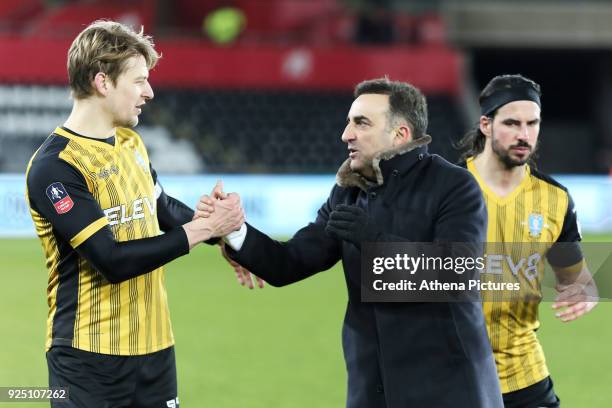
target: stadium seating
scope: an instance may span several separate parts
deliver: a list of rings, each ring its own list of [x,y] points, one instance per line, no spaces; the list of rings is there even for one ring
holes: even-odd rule
[[[155,36],[158,47],[164,55],[152,78],[156,99],[144,109],[139,129],[149,145],[154,165],[161,171],[179,173],[191,172],[332,173],[346,157],[346,147],[340,138],[352,99],[350,89],[357,81],[383,75],[412,82],[428,95],[430,114],[429,132],[433,137],[432,150],[454,159],[451,143],[465,128],[457,99],[461,67],[460,56],[444,45],[444,29],[439,16],[420,13],[413,15],[394,13],[399,44],[390,47],[370,48],[366,53],[350,42],[355,15],[339,0],[237,0],[231,3],[246,13],[247,27],[236,47],[216,48],[202,40],[201,25],[206,14],[225,3],[214,0],[179,0],[165,5],[173,16],[164,15],[163,3],[149,0],[66,2],[51,6],[40,0],[0,1],[0,29],[14,16],[23,16],[19,28],[0,36],[0,51],[13,55],[15,63],[3,66],[0,73],[0,87],[0,172],[22,172],[33,151],[56,125],[63,123],[72,106],[66,87],[65,52],[73,36],[86,24],[98,18],[118,19],[136,25],[144,24]],[[193,36],[157,35],[156,30],[176,34],[198,34]],[[425,2],[416,2],[414,6],[426,11]],[[48,69],[37,69],[43,63]]]
[[[0,130],[0,172],[23,173],[29,159],[35,150],[55,127],[61,125],[67,118],[71,110],[72,104],[67,87],[20,85],[0,86],[0,122],[2,126]],[[147,141],[151,160],[160,172],[183,173],[198,173],[204,170],[202,159],[193,147],[192,143],[184,140],[178,141],[172,138],[167,128],[152,125],[139,127],[139,131]]]
[[[208,170],[214,172],[238,172],[325,173],[334,172],[342,161],[347,157],[346,146],[340,139],[352,99],[352,94],[343,92],[247,91],[210,90],[206,91],[163,91],[157,91],[155,100],[143,114],[143,124],[160,125],[172,130],[175,137],[190,140],[204,159]],[[452,158],[456,157],[450,143],[465,130],[456,101],[445,95],[430,95],[428,99],[430,112],[429,132],[433,137],[432,151],[440,153]]]
[[[103,18],[117,20],[136,28],[141,26],[152,27],[155,15],[156,8],[153,1],[147,0],[132,1],[112,1],[84,3],[69,3],[55,9],[50,10],[30,22],[28,28],[28,35],[46,37],[71,37],[77,34],[87,23]]]
[[[22,30],[25,24],[33,18],[41,14],[44,10],[44,0],[2,0],[0,3],[0,32],[13,32]]]
[[[351,93],[315,91],[178,90],[157,90],[155,100],[144,109],[139,129],[151,151],[151,159],[160,171],[175,173],[202,172],[313,173],[333,173],[346,157],[346,147],[340,138],[352,99]],[[48,134],[68,116],[72,105],[65,87],[12,85],[0,87],[0,122],[4,123],[0,131],[0,172],[22,172],[30,156]],[[433,137],[432,151],[453,157],[450,141],[462,133],[463,126],[457,104],[449,96],[429,95],[430,122],[429,132]]]

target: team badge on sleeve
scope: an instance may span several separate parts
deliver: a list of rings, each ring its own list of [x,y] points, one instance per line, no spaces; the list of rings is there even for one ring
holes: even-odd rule
[[[58,214],[63,214],[69,211],[73,208],[74,203],[64,187],[61,182],[54,182],[46,188],[46,194],[54,206]]]

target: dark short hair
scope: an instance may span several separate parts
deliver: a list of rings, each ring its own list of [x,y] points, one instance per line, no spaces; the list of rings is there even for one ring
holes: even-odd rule
[[[389,96],[389,121],[399,118],[406,120],[413,134],[413,139],[417,139],[423,137],[426,133],[428,122],[428,118],[427,103],[424,95],[419,89],[408,83],[390,80],[386,77],[375,79],[364,81],[356,85],[354,92],[354,97],[356,98],[364,94],[383,94]]]
[[[484,88],[480,94],[479,99],[479,104],[496,92],[504,89],[523,88],[531,88],[541,97],[541,86],[534,81],[519,74],[512,75],[500,75],[493,78]],[[481,131],[479,125],[477,125],[467,132],[454,146],[461,151],[460,162],[466,161],[470,157],[478,156],[484,149],[486,137]],[[487,116],[492,119],[495,117],[499,109],[497,108]]]

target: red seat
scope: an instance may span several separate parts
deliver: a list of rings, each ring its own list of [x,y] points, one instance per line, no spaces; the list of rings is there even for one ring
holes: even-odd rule
[[[44,11],[44,0],[2,0],[0,3],[0,30],[5,31],[20,31],[28,20],[41,13]]]
[[[98,19],[109,19],[125,23],[137,29],[144,25],[146,32],[152,33],[155,9],[153,0],[143,0],[139,1],[110,1],[82,4],[68,4],[59,8],[50,10],[30,25],[29,35],[48,37],[56,36],[69,37],[74,36],[90,23]]]

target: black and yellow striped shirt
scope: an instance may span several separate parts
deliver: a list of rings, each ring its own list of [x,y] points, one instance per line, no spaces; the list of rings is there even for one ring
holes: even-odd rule
[[[549,376],[542,348],[536,336],[536,331],[539,327],[538,306],[542,298],[541,286],[544,270],[544,261],[555,242],[579,242],[580,236],[574,205],[566,189],[553,179],[526,166],[526,174],[519,186],[507,196],[501,197],[494,193],[485,183],[475,167],[473,159],[468,159],[467,168],[475,176],[483,192],[488,212],[488,225],[487,236],[488,248],[500,249],[500,243],[507,243],[504,253],[511,256],[517,264],[522,258],[528,266],[528,259],[536,249],[537,267],[531,272],[519,273],[512,277],[507,267],[502,277],[482,276],[493,282],[498,278],[504,281],[519,279],[522,288],[516,299],[500,298],[500,292],[482,291],[483,307],[489,336],[495,357],[502,392],[506,393],[525,388]],[[577,257],[572,262],[582,262],[579,248]]]
[[[103,228],[110,228],[115,241],[121,242],[157,236],[161,233],[157,215],[157,199],[160,193],[145,147],[139,135],[130,129],[118,128],[115,137],[105,140],[91,139],[62,128],[57,128],[31,158],[27,172],[27,195],[32,217],[46,257],[46,264],[49,272],[47,295],[49,310],[48,315],[46,348],[61,345],[99,353],[117,355],[136,355],[152,353],[174,344],[162,267],[118,283],[111,283],[78,252],[79,246]]]

